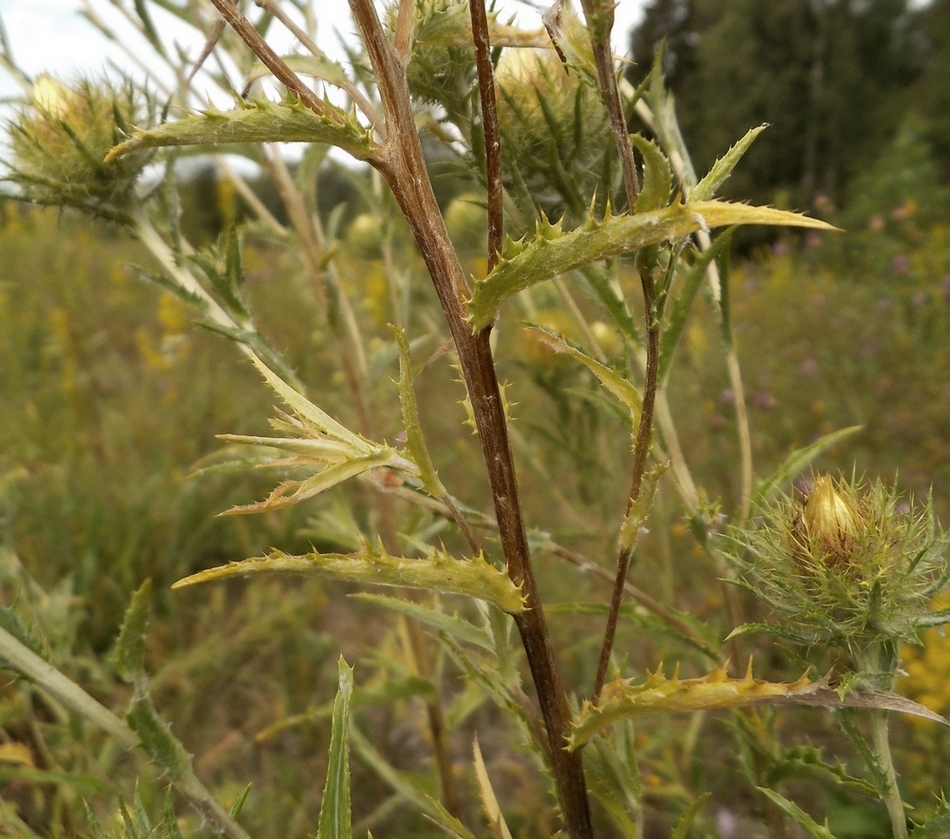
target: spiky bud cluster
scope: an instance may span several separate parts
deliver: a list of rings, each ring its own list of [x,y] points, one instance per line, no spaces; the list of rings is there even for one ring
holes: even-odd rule
[[[133,126],[144,126],[155,115],[147,97],[129,83],[116,88],[109,83],[84,80],[70,86],[43,75],[35,84],[31,97],[10,127],[12,153],[10,179],[20,186],[24,198],[43,205],[68,206],[116,221],[124,221],[135,197],[135,181],[149,161],[150,153],[139,152],[112,163],[103,161],[112,147],[128,138]]]
[[[878,482],[871,484],[817,476],[805,500],[788,495],[760,508],[750,523],[728,533],[725,553],[741,572],[740,585],[755,593],[772,611],[772,622],[746,627],[741,631],[759,630],[801,643],[844,647],[853,650],[884,642],[915,641],[922,627],[950,621],[950,616],[930,611],[930,601],[950,578],[946,554],[950,540],[936,525],[930,498],[921,510],[902,502],[896,491]]]
[[[578,197],[599,193],[610,195],[612,183],[604,180],[603,162],[605,153],[612,141],[607,116],[596,87],[574,64],[564,64],[553,50],[513,50],[504,52],[497,71],[499,91],[499,123],[503,145],[520,180],[550,218],[561,218],[566,212],[579,219],[588,211],[587,201]],[[518,189],[513,180],[509,189]],[[566,190],[565,183],[574,185]]]

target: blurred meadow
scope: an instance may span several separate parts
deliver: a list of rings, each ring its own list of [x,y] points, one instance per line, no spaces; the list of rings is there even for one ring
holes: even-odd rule
[[[119,708],[132,690],[117,677],[109,656],[130,597],[146,578],[153,582],[146,665],[153,702],[194,757],[196,771],[227,807],[252,785],[241,823],[255,837],[304,837],[317,824],[339,654],[357,663],[359,735],[352,742],[355,833],[397,837],[443,835],[415,811],[393,768],[435,793],[426,715],[429,686],[408,621],[355,596],[359,587],[317,580],[236,582],[171,592],[170,584],[191,573],[280,548],[289,552],[352,549],[353,532],[380,529],[370,487],[346,485],[283,512],[219,518],[221,511],[265,497],[274,483],[265,471],[220,471],[221,433],[264,434],[275,399],[231,342],[200,325],[179,298],[136,275],[156,269],[143,245],[110,224],[3,199],[0,212],[0,598],[46,643],[52,661],[108,707]],[[909,497],[933,496],[937,519],[950,525],[950,187],[927,132],[909,116],[837,195],[812,192],[804,209],[845,231],[736,242],[727,273],[734,329],[748,401],[756,475],[770,475],[789,454],[840,428],[863,427],[820,456],[814,470],[896,482]],[[525,321],[580,341],[559,293],[545,285],[527,293],[520,317],[501,322],[496,353],[514,419],[511,435],[552,631],[570,685],[591,683],[609,584],[582,563],[610,565],[631,454],[620,446],[629,419],[611,400],[594,393],[592,373],[535,338]],[[118,808],[114,779],[138,776],[122,794],[160,813],[165,780],[37,690],[5,674],[0,690],[0,836],[82,836],[86,802],[101,820]],[[729,630],[718,569],[695,541],[672,491],[661,486],[629,582],[679,615],[684,629],[677,638],[637,603],[625,606],[616,650],[637,672],[679,660],[685,677],[709,669],[702,638],[721,640]],[[400,363],[386,326],[397,304],[386,281],[394,252],[406,277],[425,271],[402,226],[380,229],[367,174],[323,161],[325,217],[340,227],[333,257],[364,337],[371,400],[393,402]],[[245,240],[246,288],[259,328],[331,415],[353,428],[361,421],[300,261],[249,223]],[[669,397],[684,454],[711,512],[738,506],[736,416],[716,318],[700,314],[690,320],[673,369]],[[664,717],[642,741],[643,785],[658,826],[697,790],[713,789],[717,810],[744,811],[733,777],[768,754],[733,754],[737,742],[755,742],[752,717]],[[446,667],[453,757],[463,766],[476,727],[515,837],[549,836],[557,827],[538,803],[546,794],[529,754],[463,675]],[[476,439],[456,431],[467,418],[456,370],[433,363],[416,380],[420,411],[443,478],[474,509],[490,504]],[[936,806],[933,790],[950,789],[950,735],[928,723],[895,718],[893,739],[907,798],[923,814]],[[251,211],[211,170],[193,169],[183,179],[183,230],[195,244],[207,244]],[[906,648],[901,692],[941,714],[950,713],[950,639],[929,629],[923,647]],[[887,821],[831,778],[824,806],[836,837],[887,837]],[[471,273],[484,273],[483,210],[449,179],[442,199]],[[840,737],[816,710],[755,717],[763,729],[782,728],[792,740],[802,717],[814,743]],[[623,342],[586,298],[576,300],[608,361],[623,366]],[[422,281],[408,286],[417,323],[437,318],[435,294]],[[802,668],[763,645],[774,678],[796,679]],[[397,412],[374,417],[378,439],[399,443],[400,417]],[[456,533],[420,517],[412,537],[460,541]],[[472,780],[458,767],[463,816],[478,821]],[[196,815],[181,816],[184,835],[211,835]],[[774,187],[767,200],[782,207],[798,200]],[[745,637],[733,648],[747,659],[755,645]],[[707,836],[735,835],[709,821]],[[432,341],[418,357],[439,356]]]
[[[370,683],[399,639],[399,627],[346,596],[352,588],[317,581],[239,584],[172,594],[167,587],[182,576],[281,544],[287,550],[307,548],[309,516],[341,516],[342,499],[253,518],[216,518],[217,513],[265,494],[269,479],[194,471],[219,448],[215,433],[260,433],[272,399],[226,340],[195,325],[179,300],[133,276],[128,266],[149,264],[138,244],[108,228],[52,211],[25,210],[7,201],[0,231],[0,324],[3,586],[7,598],[43,592],[25,604],[56,655],[108,705],[122,689],[99,662],[109,650],[131,592],[145,577],[154,580],[154,619],[148,638],[152,695],[207,777],[224,785],[224,798],[253,783],[247,828],[262,835],[302,836],[315,817],[326,716],[313,697],[331,698],[338,653],[362,657],[361,679]],[[947,198],[933,193],[930,167],[909,149],[905,168],[889,175],[907,186],[871,182],[859,209],[814,208],[848,231],[835,237],[784,237],[733,259],[731,274],[736,331],[751,410],[755,461],[766,471],[792,451],[835,429],[862,424],[860,434],[824,455],[819,467],[892,479],[919,497],[933,488],[938,517],[950,521],[950,228]],[[622,484],[627,467],[607,447],[590,447],[603,426],[623,422],[611,405],[567,400],[590,374],[546,349],[521,330],[512,329],[500,338],[509,346],[515,426],[541,429],[546,445],[521,451],[527,504],[535,520],[564,544],[587,543],[602,528],[606,553],[613,511],[597,493]],[[718,467],[736,458],[733,403],[712,319],[697,318],[691,324],[670,398],[682,419],[682,441],[701,483],[729,505],[737,492]],[[275,335],[301,377],[318,384],[322,402],[346,417],[349,405],[325,363],[322,337],[309,335],[299,267],[285,262],[263,241],[247,248],[248,285],[265,333]],[[723,603],[672,499],[661,498],[632,581],[648,594],[715,623]],[[587,576],[577,580],[563,559],[541,555],[541,584],[553,599],[554,631],[562,641],[573,680],[589,679],[594,640],[581,613],[555,605],[603,598],[607,584]],[[28,821],[96,792],[130,757],[107,751],[96,764],[59,774],[55,741],[50,765],[34,767],[38,786],[7,785],[3,798]],[[909,672],[925,660],[927,679],[907,679],[906,692],[943,714],[950,708],[950,643],[931,629],[925,650],[910,652]],[[925,791],[950,781],[941,753],[949,741],[926,724],[897,722],[907,733],[901,755]],[[378,747],[399,765],[424,733],[417,707],[399,701],[372,720]],[[365,303],[361,317],[382,336],[384,303],[379,260],[353,243],[345,276]],[[461,389],[436,373],[420,382],[421,406],[435,438],[465,418],[462,406],[444,402],[445,387]],[[7,732],[47,729],[58,713],[39,696],[10,693],[2,711]],[[584,467],[559,484],[566,498],[556,511],[536,505],[531,487],[549,481],[564,450]],[[358,797],[384,802],[367,823],[386,818],[394,836],[413,826],[398,827],[398,808],[371,772],[356,769]],[[533,321],[569,334],[571,323],[541,294]],[[455,480],[476,471],[474,447],[462,446],[446,473]],[[642,667],[677,649],[658,635]],[[394,387],[392,357],[379,360],[378,387]],[[510,789],[531,781],[521,767],[502,767]],[[678,759],[675,739],[653,743],[663,761]],[[531,815],[538,788],[510,794]],[[486,490],[471,487],[473,505]],[[301,317],[278,318],[290,308]]]

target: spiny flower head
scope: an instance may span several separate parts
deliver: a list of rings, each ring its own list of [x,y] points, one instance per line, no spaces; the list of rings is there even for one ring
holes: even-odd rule
[[[736,631],[761,631],[800,643],[842,647],[853,651],[883,642],[916,641],[922,627],[950,621],[950,615],[929,611],[928,603],[950,578],[946,555],[950,540],[936,525],[930,498],[922,507],[902,502],[898,493],[879,482],[844,481],[818,475],[804,500],[789,495],[760,506],[750,522],[729,532],[724,552],[741,573],[739,584],[758,596],[772,611],[770,623],[745,626]]]
[[[110,83],[85,80],[69,85],[43,75],[34,85],[32,95],[10,126],[12,158],[8,163],[12,173],[9,178],[20,186],[24,199],[44,205],[70,206],[95,215],[119,221],[123,221],[135,198],[135,182],[150,158],[150,153],[140,152],[107,164],[104,159],[111,148],[126,139],[134,126],[141,127],[154,118],[154,107],[149,98],[130,82],[115,87]]]

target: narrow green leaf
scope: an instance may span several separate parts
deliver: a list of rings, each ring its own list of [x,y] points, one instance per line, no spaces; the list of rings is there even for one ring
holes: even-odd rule
[[[673,173],[668,159],[661,149],[653,142],[638,134],[631,134],[630,139],[643,158],[643,182],[641,190],[636,199],[635,208],[637,213],[652,211],[666,206],[670,199],[673,180]]]
[[[826,825],[820,825],[804,811],[794,803],[775,791],[758,786],[759,791],[774,803],[797,823],[807,831],[808,835],[817,839],[836,839]]]
[[[136,694],[126,715],[126,721],[139,737],[142,746],[151,759],[169,774],[173,780],[179,780],[191,771],[191,758],[183,746],[172,734],[170,728],[158,715],[149,696],[145,694]]]
[[[590,220],[573,231],[562,233],[553,225],[543,223],[529,241],[510,242],[495,269],[484,279],[476,281],[469,305],[469,321],[475,332],[491,324],[502,303],[518,292],[559,275],[596,261],[636,251],[647,246],[684,237],[700,229],[749,224],[783,225],[828,230],[836,229],[825,222],[782,210],[716,201],[677,204],[649,212],[611,217],[602,221]]]
[[[625,839],[637,839],[641,834],[638,828],[641,806],[639,776],[635,759],[628,763],[619,756],[613,742],[609,742],[602,737],[594,737],[583,753],[585,770],[592,792],[607,812],[613,822]]]
[[[709,265],[728,244],[732,237],[734,229],[730,229],[718,236],[707,250],[701,252],[689,269],[683,282],[682,287],[673,305],[668,322],[661,336],[658,376],[661,388],[668,376],[672,365],[672,361],[686,324],[688,314],[705,277]]]
[[[436,499],[444,499],[448,497],[448,492],[439,478],[425,443],[413,386],[409,342],[405,331],[390,324],[390,329],[396,340],[400,358],[400,373],[398,388],[404,426],[407,437],[406,444],[410,455],[419,470],[419,476],[427,492]]]
[[[231,806],[228,811],[232,818],[236,820],[239,818],[251,789],[252,784],[248,783]]]
[[[472,644],[491,652],[494,648],[493,641],[489,634],[483,629],[457,615],[450,615],[440,610],[412,601],[377,594],[357,593],[349,596],[403,614],[417,621],[447,634],[463,642]]]
[[[166,794],[162,814],[162,819],[157,827],[156,834],[163,839],[183,839],[180,829],[177,815],[175,811],[174,802],[171,790],[169,789]]]
[[[523,596],[504,571],[496,569],[479,554],[470,559],[461,560],[453,557],[445,550],[435,550],[426,558],[392,557],[380,546],[375,548],[365,541],[360,552],[348,554],[313,552],[295,557],[276,550],[266,556],[249,559],[202,571],[178,581],[171,588],[178,588],[210,581],[261,574],[282,574],[323,576],[344,581],[421,589],[471,597],[487,601],[510,613],[524,612]]]
[[[357,159],[369,161],[375,157],[376,151],[370,132],[343,111],[328,105],[329,114],[322,117],[294,99],[277,103],[259,99],[230,111],[209,110],[152,128],[138,131],[128,140],[114,147],[106,157],[107,164],[122,156],[141,149],[180,146],[219,146],[227,144],[287,142],[324,143],[339,147]]]
[[[474,764],[476,784],[484,813],[487,819],[494,839],[513,839],[507,825],[490,780],[476,736],[473,742]]]
[[[434,819],[437,824],[447,824],[467,839],[471,839],[471,834],[458,822],[445,811],[444,807],[419,786],[418,781],[408,773],[397,770],[390,764],[358,729],[355,725],[351,732],[352,746],[361,761],[368,765],[390,788],[420,812]]]
[[[293,411],[299,417],[310,422],[325,434],[347,443],[356,451],[368,453],[375,448],[374,444],[355,434],[336,421],[325,412],[285,382],[272,371],[256,356],[251,356],[252,361],[270,386]]]
[[[600,380],[601,384],[629,410],[635,424],[642,404],[641,396],[634,385],[615,371],[578,349],[570,345],[560,337],[539,326],[527,326],[526,329],[541,343],[553,352],[570,356],[588,368]]]
[[[353,670],[341,656],[338,663],[339,687],[333,706],[327,777],[323,792],[316,839],[352,839],[351,815],[349,756],[349,726],[350,702],[353,691]]]
[[[339,87],[346,85],[349,81],[344,66],[323,55],[297,54],[281,56],[282,61],[296,74],[309,76]],[[272,75],[272,71],[259,61],[255,61],[245,80],[246,86],[259,79]]]
[[[49,662],[49,653],[45,646],[27,629],[16,612],[7,606],[0,606],[0,628],[6,631],[35,654],[45,661]],[[0,553],[0,561],[7,558]]]
[[[172,278],[162,273],[154,272],[132,264],[131,269],[139,278],[152,283],[169,292],[183,301],[198,308],[201,312],[206,312],[209,304],[207,299],[203,298],[192,290],[185,288]]]
[[[768,500],[789,483],[808,465],[819,455],[832,446],[861,430],[863,426],[858,425],[840,429],[823,436],[809,445],[794,451],[771,476],[758,483],[753,494],[753,503],[759,505]]]
[[[722,184],[729,176],[739,161],[757,137],[768,126],[762,125],[748,131],[745,136],[733,145],[723,157],[717,160],[707,174],[694,186],[689,190],[689,200],[694,201],[703,201],[712,199]]]
[[[145,641],[151,591],[151,580],[147,579],[133,595],[125,614],[118,638],[111,654],[112,659],[120,678],[130,683],[141,677],[144,673]]]

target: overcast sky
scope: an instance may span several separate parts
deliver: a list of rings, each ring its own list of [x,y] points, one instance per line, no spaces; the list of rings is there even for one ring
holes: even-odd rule
[[[129,59],[115,46],[102,37],[92,25],[78,14],[82,0],[0,0],[0,15],[18,63],[31,77],[43,72],[68,77],[79,73],[92,74],[103,71],[110,59],[126,69],[131,69]],[[346,0],[316,0],[321,28],[320,45],[329,52],[336,39],[323,37],[336,30],[345,37],[354,31]],[[619,0],[614,31],[614,51],[622,56],[628,52],[628,31],[639,19],[645,0]],[[147,61],[150,49],[146,43],[138,44],[131,31],[107,0],[91,0],[92,7],[133,46],[137,54]],[[511,12],[517,12],[519,25],[531,28],[540,25],[540,11],[549,6],[548,2],[530,4],[513,0],[501,0],[496,4],[504,19]],[[4,70],[0,67],[0,98],[15,95],[20,91]],[[160,27],[162,11],[150,3],[150,7]],[[194,56],[200,51],[201,43],[188,50]]]

